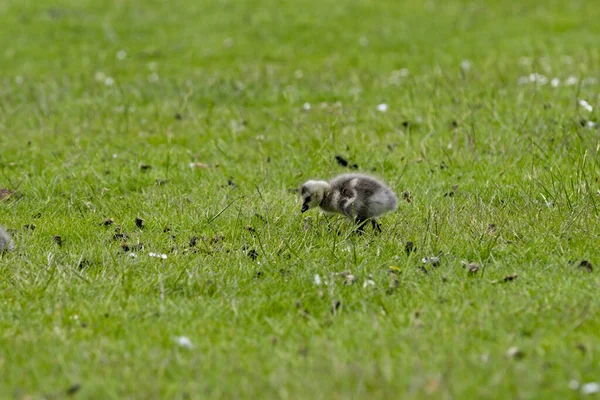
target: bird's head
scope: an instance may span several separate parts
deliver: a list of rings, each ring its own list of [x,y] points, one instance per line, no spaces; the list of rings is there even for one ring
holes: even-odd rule
[[[316,207],[320,205],[326,193],[328,193],[331,189],[329,183],[325,181],[313,180],[309,180],[302,185],[299,191],[302,199],[302,214],[312,208]]]

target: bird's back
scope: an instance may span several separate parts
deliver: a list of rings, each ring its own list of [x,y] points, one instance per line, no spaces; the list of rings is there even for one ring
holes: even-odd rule
[[[334,197],[339,198],[340,212],[350,216],[356,216],[362,219],[377,217],[387,212],[395,210],[397,206],[397,199],[395,194],[386,184],[371,176],[360,174],[344,174],[335,178],[330,182],[333,193],[340,193]],[[343,198],[352,200],[346,202],[344,207]]]

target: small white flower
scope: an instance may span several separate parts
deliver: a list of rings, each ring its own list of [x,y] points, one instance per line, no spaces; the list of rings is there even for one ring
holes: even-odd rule
[[[117,153],[113,153],[112,156],[113,159],[115,159],[119,156],[118,155]]]
[[[574,76],[570,76],[566,79],[565,84],[568,86],[576,85],[579,81],[580,80],[576,77]]]
[[[375,282],[373,280],[369,279],[365,281],[364,280],[363,287],[364,288],[365,288],[369,286],[375,286]]]
[[[106,77],[104,81],[104,84],[107,86],[112,86],[115,82],[113,78],[111,77]]]
[[[158,63],[156,61],[152,61],[147,64],[147,68],[152,71],[155,71],[157,69]]]
[[[315,285],[320,286],[322,283],[320,276],[317,274],[315,274],[314,277],[314,281]]]
[[[176,336],[174,339],[176,343],[177,344],[182,347],[190,349],[194,348],[194,346],[190,339],[191,338],[189,338],[185,336]]]
[[[578,101],[578,104],[583,107],[586,111],[591,112],[593,111],[593,107],[585,100],[582,99]]]
[[[15,83],[19,85],[21,85],[22,84],[24,80],[22,76],[16,76],[15,79]]]
[[[152,257],[156,258],[167,259],[167,255],[165,254],[151,252],[150,254],[149,252],[149,256]]]
[[[558,78],[553,78],[550,83],[552,87],[558,87],[560,84],[560,79]]]
[[[136,253],[132,252],[127,255],[130,255],[128,256],[132,258],[136,258],[138,257]]]
[[[535,82],[541,84],[539,85],[544,85],[548,82],[548,78],[540,74],[536,73],[533,73],[529,75],[529,79],[531,82]]]
[[[223,42],[224,47],[225,47],[229,48],[233,46],[233,42],[234,43],[232,38],[225,38]]]
[[[76,314],[74,315],[73,315],[69,318],[72,320],[79,320],[79,316]]]
[[[518,84],[520,85],[524,85],[529,83],[529,77],[525,76],[522,76],[518,78]]]
[[[587,121],[586,126],[591,129],[592,128],[594,128],[598,125],[595,122],[591,121]]]
[[[106,77],[106,76],[103,72],[99,71],[95,73],[95,80],[100,81],[104,81]]]
[[[591,382],[585,384],[581,386],[581,393],[586,395],[598,393],[600,392],[600,384],[595,382]]]
[[[159,75],[155,72],[154,72],[147,76],[149,77],[147,78],[149,82],[154,83],[159,81]]]
[[[304,74],[303,76],[303,71],[301,69],[297,69],[296,71],[295,69],[294,75],[296,79],[300,79],[303,78]]]
[[[119,60],[123,60],[125,59],[127,55],[126,51],[122,50],[119,50],[116,54],[117,59]]]
[[[578,390],[580,386],[580,384],[577,380],[573,379],[571,379],[568,383],[568,387],[572,390]]]
[[[309,111],[311,108],[311,104],[307,102],[303,104],[303,108],[305,111]]]
[[[470,70],[472,65],[470,61],[468,60],[463,60],[461,63],[461,69],[466,72],[466,71]]]
[[[369,44],[369,39],[367,37],[363,36],[362,35],[359,39],[359,44],[364,47],[368,46]]]
[[[388,105],[386,103],[382,103],[378,105],[377,108],[378,111],[384,113],[388,111]]]

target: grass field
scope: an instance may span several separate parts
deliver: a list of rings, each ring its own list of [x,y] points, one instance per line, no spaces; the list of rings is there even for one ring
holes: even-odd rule
[[[0,223],[13,233],[16,249],[0,255],[0,398],[178,399],[223,398],[342,399],[355,398],[528,399],[589,397],[583,384],[600,381],[600,252],[600,120],[600,6],[591,1],[457,1],[335,0],[276,1],[6,0],[0,3],[0,187],[15,191],[0,203]],[[389,182],[401,199],[398,211],[381,219],[383,234],[354,235],[349,222],[314,211],[302,215],[295,189],[308,178],[327,178],[350,170],[335,163],[336,154]],[[421,260],[441,253],[438,267]],[[460,262],[477,263],[470,273]]]

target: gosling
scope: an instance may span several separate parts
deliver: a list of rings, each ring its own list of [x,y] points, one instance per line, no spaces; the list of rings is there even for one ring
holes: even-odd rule
[[[397,206],[397,196],[386,184],[371,176],[362,174],[342,174],[328,182],[320,180],[310,180],[304,183],[299,190],[303,201],[301,212],[303,213],[318,206],[325,212],[342,214],[352,219],[358,226],[358,231],[363,233],[366,222],[370,221],[374,229],[381,232],[381,228],[376,218],[386,213],[396,210]]]

